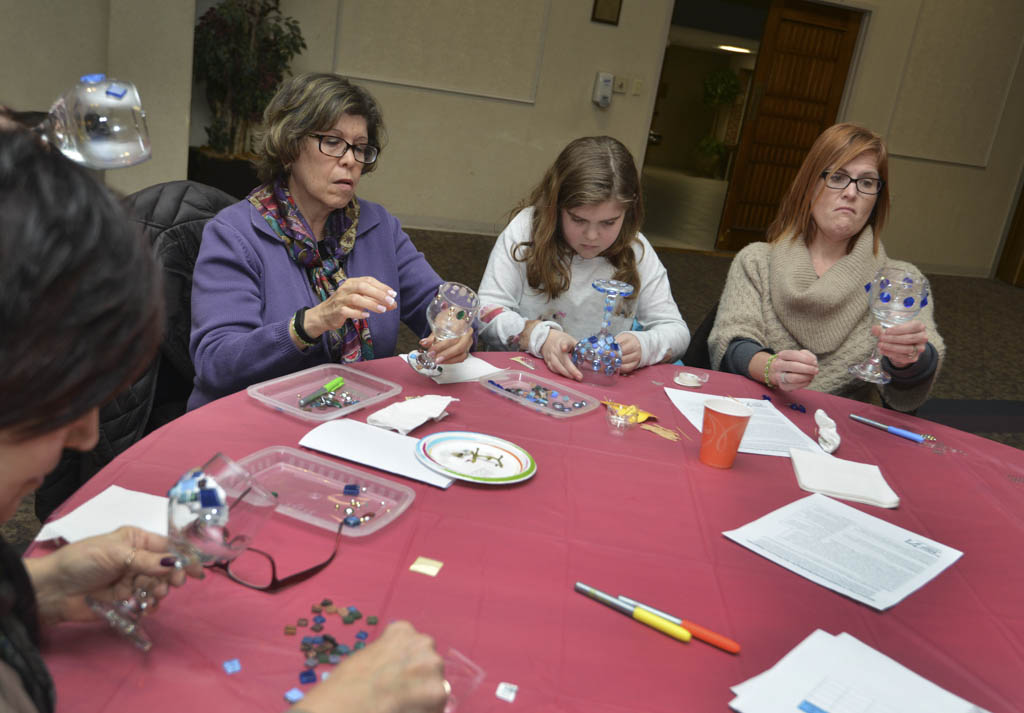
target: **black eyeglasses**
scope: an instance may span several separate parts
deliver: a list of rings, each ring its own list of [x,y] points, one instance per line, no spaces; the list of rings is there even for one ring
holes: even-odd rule
[[[819,174],[821,178],[825,179],[827,187],[834,190],[844,190],[851,182],[855,184],[856,190],[860,193],[868,195],[876,195],[881,191],[885,183],[883,179],[876,177],[869,177],[853,178],[843,173],[837,172],[830,173],[826,170]]]
[[[336,158],[342,158],[351,148],[355,161],[364,164],[371,164],[375,162],[379,153],[379,148],[369,144],[350,144],[343,138],[327,134],[313,133],[309,135],[318,140],[318,147],[321,153]]]
[[[339,522],[333,549],[331,555],[322,563],[279,579],[276,573],[276,567],[273,557],[267,553],[251,547],[247,548],[236,558],[226,563],[216,562],[210,566],[223,571],[234,581],[245,586],[263,591],[275,591],[309,579],[327,567],[334,559],[339,549],[344,522]]]

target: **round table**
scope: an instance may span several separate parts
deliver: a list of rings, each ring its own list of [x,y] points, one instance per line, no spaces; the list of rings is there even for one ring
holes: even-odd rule
[[[457,481],[447,490],[377,471],[416,490],[415,502],[397,520],[367,537],[344,537],[337,558],[325,571],[297,586],[270,594],[243,588],[216,571],[172,594],[145,624],[156,645],[144,656],[97,623],[56,627],[44,647],[62,709],[81,711],[281,710],[303,667],[298,638],[282,631],[326,597],[380,618],[380,625],[329,623],[339,642],[361,628],[373,639],[389,620],[406,619],[435,638],[439,652],[455,649],[483,668],[486,677],[459,711],[504,711],[614,713],[728,710],[730,687],[770,667],[815,629],[850,634],[955,694],[991,711],[1024,710],[1024,565],[1024,452],[991,441],[874,406],[810,391],[784,394],[738,376],[711,371],[701,393],[771,399],[804,433],[814,434],[813,411],[822,407],[840,426],[839,458],[877,464],[902,501],[894,511],[854,503],[853,507],[964,552],[963,558],[901,603],[880,613],[769,562],[721,535],[808,494],[797,486],[789,458],[739,454],[732,470],[717,470],[698,462],[699,435],[664,393],[679,366],[651,366],[603,388],[559,379],[535,359],[536,373],[602,399],[637,405],[685,437],[673,442],[638,427],[619,437],[609,431],[603,409],[563,420],[537,413],[471,382],[441,386],[415,373],[396,356],[358,366],[403,386],[396,399],[432,393],[456,396],[442,422],[429,422],[412,432],[417,437],[445,430],[470,430],[500,436],[528,450],[539,464],[536,476],[515,485],[489,486]],[[89,481],[54,517],[59,517],[112,484],[162,495],[179,475],[219,450],[236,459],[271,445],[294,446],[315,425],[270,409],[241,391],[187,414],[139,441]],[[737,640],[743,650],[736,656],[695,640],[685,645],[573,592],[575,581],[646,602]],[[273,553],[282,577],[327,556],[333,539],[327,531],[276,515],[275,529],[254,545]],[[850,412],[937,437],[960,453],[940,453],[849,420]],[[433,578],[408,569],[420,555],[444,563]],[[482,353],[491,365],[532,373],[505,353]],[[494,696],[500,681],[519,686],[513,707]],[[242,671],[227,676],[221,662],[238,657]],[[350,415],[361,421],[386,402]]]

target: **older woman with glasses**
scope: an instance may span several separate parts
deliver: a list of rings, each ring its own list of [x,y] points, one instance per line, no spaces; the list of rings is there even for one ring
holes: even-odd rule
[[[882,267],[902,268],[918,280],[924,276],[911,264],[889,258],[879,239],[889,208],[887,150],[880,136],[855,124],[838,124],[827,129],[814,143],[783,200],[765,241],[748,245],[733,258],[709,341],[712,364],[716,369],[743,375],[785,392],[805,388],[871,401],[873,386],[852,374],[848,367],[863,361],[877,344],[891,382],[879,388],[882,403],[902,411],[914,410],[926,400],[946,350],[935,326],[932,304],[926,305],[915,320],[885,329],[873,324],[864,289]]]
[[[419,343],[442,363],[463,361],[473,341],[472,333],[435,345],[424,312],[442,281],[402,230],[398,220],[377,204],[355,197],[360,178],[375,169],[385,135],[380,108],[370,93],[337,75],[316,73],[288,78],[264,112],[257,167],[262,184],[244,200],[222,211],[206,225],[193,277],[191,351],[196,373],[190,409],[259,381],[328,362],[349,362],[391,356],[395,350],[400,320],[425,339]]]

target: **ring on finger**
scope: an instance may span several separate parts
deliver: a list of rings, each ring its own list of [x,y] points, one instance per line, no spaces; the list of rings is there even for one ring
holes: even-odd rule
[[[124,564],[125,569],[130,569],[137,555],[137,548],[132,548],[128,555],[125,557]]]
[[[783,384],[788,384],[788,381],[787,372],[784,371],[780,373],[779,381]]]

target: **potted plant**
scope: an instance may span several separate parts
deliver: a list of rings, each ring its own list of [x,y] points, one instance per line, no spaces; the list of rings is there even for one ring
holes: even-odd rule
[[[700,140],[695,148],[698,171],[705,176],[719,179],[724,177],[724,166],[729,153],[729,148],[720,138],[728,109],[736,100],[742,89],[740,81],[734,72],[728,69],[719,69],[711,72],[704,78],[704,104],[715,111],[711,133]]]
[[[215,185],[235,195],[244,196],[257,183],[251,166],[253,130],[260,122],[263,110],[275,93],[288,70],[291,60],[306,46],[297,21],[280,13],[280,0],[224,0],[200,16],[195,30],[193,67],[195,80],[204,85],[206,98],[213,116],[211,124],[206,130],[208,143],[198,151],[190,151],[190,178]],[[240,168],[243,175],[231,178]],[[236,164],[226,171],[224,164]]]

